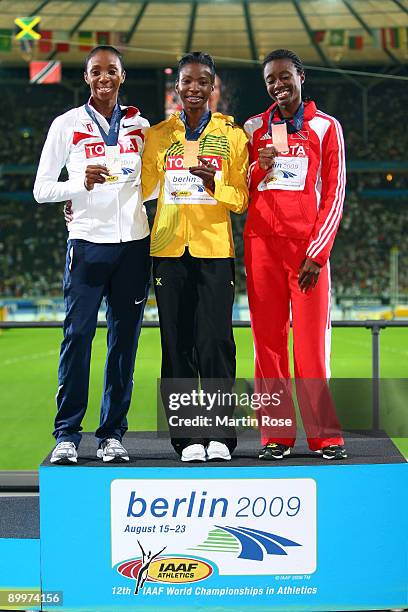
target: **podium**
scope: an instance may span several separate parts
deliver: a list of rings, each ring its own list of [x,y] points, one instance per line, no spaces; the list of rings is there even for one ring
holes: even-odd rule
[[[52,466],[47,458],[40,467],[41,569],[42,591],[62,594],[62,603],[55,610],[90,612],[185,610],[242,611],[301,610],[375,610],[407,607],[407,552],[408,536],[407,463],[389,438],[358,435],[347,438],[348,460],[332,463],[309,451],[304,441],[296,446],[293,454],[282,461],[261,462],[255,458],[259,443],[255,436],[241,439],[231,462],[181,464],[167,441],[150,432],[127,434],[126,443],[131,459],[130,464],[104,464],[95,458],[96,442],[86,433],[81,445],[79,463],[74,466]]]
[[[39,517],[38,498],[27,496],[14,496],[10,494],[2,494],[0,498],[0,610],[18,609],[29,610],[41,610],[40,552],[39,529]],[[31,601],[31,605],[26,604]]]

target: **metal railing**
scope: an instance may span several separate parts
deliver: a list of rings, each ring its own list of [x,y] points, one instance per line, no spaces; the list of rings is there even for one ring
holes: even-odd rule
[[[379,430],[380,426],[380,332],[387,328],[408,328],[408,320],[403,321],[370,320],[360,321],[332,321],[332,328],[363,328],[371,330],[372,342],[372,427],[374,431]],[[0,472],[0,492],[8,492],[12,493],[19,492],[38,492],[38,476],[36,472]],[[41,329],[62,328],[64,322],[58,321],[29,321],[25,322],[5,321],[0,321],[0,329]],[[232,325],[236,328],[250,328],[250,321],[234,321]],[[143,328],[159,328],[159,321],[143,321]],[[106,321],[98,321],[97,328],[107,328]]]

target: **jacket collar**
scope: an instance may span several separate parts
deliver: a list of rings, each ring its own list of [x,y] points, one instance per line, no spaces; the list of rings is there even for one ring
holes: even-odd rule
[[[314,101],[304,101],[304,121],[310,121],[315,115],[317,111],[316,105],[315,105]],[[270,113],[276,110],[278,105],[276,101],[262,114],[263,126],[267,132],[268,128]]]
[[[200,137],[201,138],[207,134],[212,133],[217,131],[223,134],[227,133],[228,126],[234,124],[234,117],[217,112],[214,113],[212,113],[211,118],[209,122]],[[180,112],[178,111],[171,115],[168,120],[169,124],[170,131],[173,131],[174,129],[178,129],[182,132],[185,132],[185,128],[183,123],[180,117]]]
[[[122,112],[121,122],[124,120],[128,120],[136,117],[140,115],[140,112],[138,108],[133,106],[129,106],[119,105]],[[98,120],[101,119],[101,124],[104,122],[108,123],[104,117],[99,113],[92,104],[92,97],[90,97],[87,102],[87,103],[91,105],[98,118]],[[79,107],[81,118],[89,120],[89,116],[85,108],[85,105],[81,105],[83,106]]]

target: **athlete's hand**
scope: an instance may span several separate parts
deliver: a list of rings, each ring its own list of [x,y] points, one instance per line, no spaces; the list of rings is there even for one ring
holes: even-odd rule
[[[105,181],[105,176],[109,176],[109,171],[106,166],[100,165],[88,165],[85,170],[85,178],[84,183],[87,190],[89,191],[93,189],[95,184],[98,183],[103,184]]]
[[[305,258],[301,265],[299,269],[298,276],[298,283],[300,290],[305,294],[309,289],[313,289],[316,285],[318,281],[320,273],[321,267],[316,263],[309,258]]]
[[[67,227],[69,223],[73,221],[73,212],[72,203],[69,199],[65,204],[63,209],[64,219]]]
[[[260,148],[258,149],[259,157],[258,159],[260,168],[264,170],[268,170],[272,168],[274,159],[278,154],[278,150],[273,145],[269,147]]]
[[[198,156],[198,158],[203,165],[197,166],[193,166],[189,168],[190,173],[202,179],[205,188],[214,193],[215,189],[215,183],[214,179],[216,171],[215,167],[207,160],[202,157],[203,156]]]

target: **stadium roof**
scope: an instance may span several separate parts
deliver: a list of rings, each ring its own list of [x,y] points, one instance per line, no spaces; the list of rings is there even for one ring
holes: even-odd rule
[[[169,1],[113,0],[0,0],[0,36],[7,37],[6,30],[13,39],[11,49],[0,42],[0,62],[4,65],[21,64],[29,58],[30,52],[21,52],[19,42],[14,40],[14,18],[19,17],[40,16],[39,29],[52,33],[47,51],[41,51],[37,41],[31,53],[33,59],[61,59],[67,65],[81,64],[86,51],[80,49],[80,37],[84,42],[86,33],[91,44],[106,39],[125,50],[127,64],[133,66],[172,66],[179,56],[190,50],[204,50],[215,56],[218,65],[253,65],[274,48],[287,47],[298,53],[306,64],[327,66],[334,65],[366,65],[401,66],[407,63],[408,0],[173,0]],[[64,52],[56,50],[56,42],[69,43],[69,50]]]

